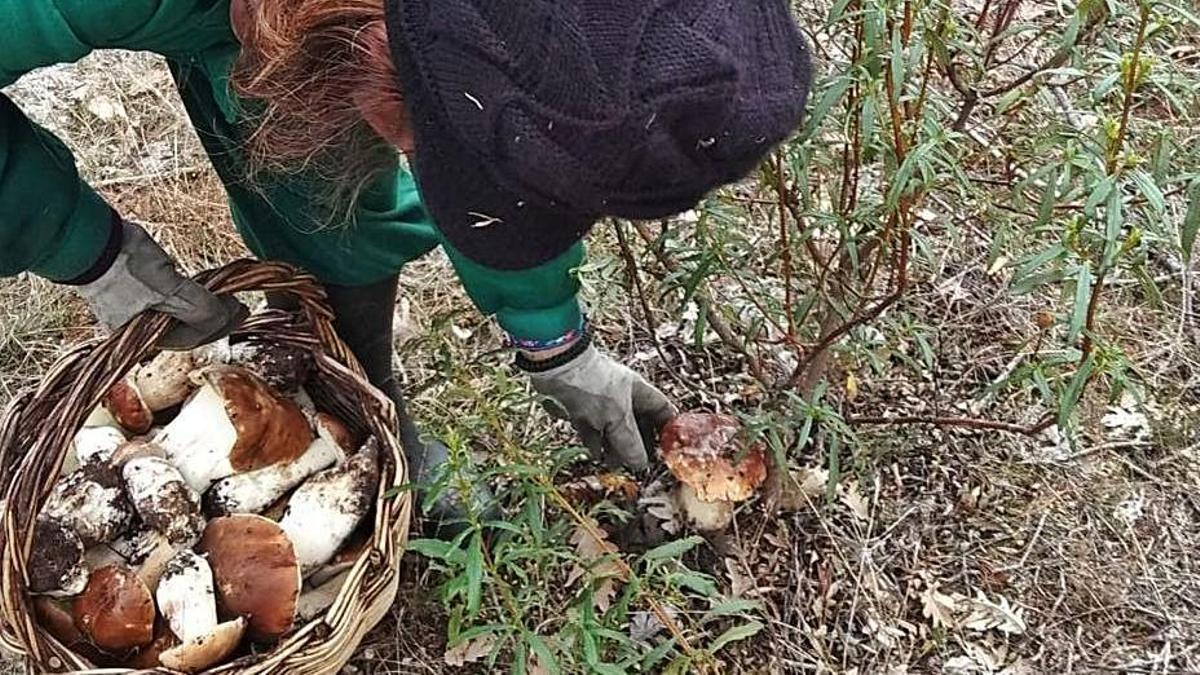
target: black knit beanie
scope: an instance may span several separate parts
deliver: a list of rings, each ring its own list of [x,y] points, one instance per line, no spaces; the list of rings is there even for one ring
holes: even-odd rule
[[[800,124],[809,88],[811,58],[785,0],[386,0],[389,38],[415,137],[414,169],[424,202],[443,234],[463,254],[487,267],[525,270],[558,256],[583,237],[599,217],[660,218],[692,208],[712,189],[743,177]]]

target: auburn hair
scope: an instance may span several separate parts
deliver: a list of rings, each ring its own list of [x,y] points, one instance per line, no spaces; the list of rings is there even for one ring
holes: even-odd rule
[[[233,0],[232,22],[242,48],[231,75],[232,90],[247,102],[249,125],[243,141],[251,170],[311,175],[328,184],[332,195],[342,208],[350,209],[354,197],[380,172],[395,167],[399,161],[395,149],[370,126],[363,109],[396,110],[396,128],[404,127],[401,90],[388,45],[383,0]]]

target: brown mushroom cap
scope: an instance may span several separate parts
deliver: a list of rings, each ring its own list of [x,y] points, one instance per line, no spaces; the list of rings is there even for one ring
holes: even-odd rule
[[[190,673],[198,672],[220,663],[229,657],[238,646],[245,632],[247,624],[246,620],[240,617],[218,625],[212,632],[160,653],[161,664],[169,669]]]
[[[153,641],[156,613],[153,598],[148,588],[133,572],[116,566],[110,566],[93,572],[83,593],[74,599],[72,609],[76,624],[93,645],[107,652],[119,652],[147,645]]]
[[[155,638],[150,644],[138,650],[124,665],[130,668],[142,670],[151,670],[164,665],[161,659],[163,653],[168,651],[179,645],[179,640],[161,620],[155,627]]]
[[[225,404],[226,413],[237,433],[237,440],[229,455],[230,466],[237,472],[253,471],[278,463],[291,461],[302,455],[313,441],[313,434],[306,417],[296,403],[278,395],[258,376],[243,368],[222,365],[205,368],[199,374],[200,379],[218,391]]]
[[[701,413],[685,413],[673,419],[663,428],[661,436],[661,455],[671,472],[680,480],[693,488],[701,501],[743,501],[752,496],[756,488],[765,480],[767,471],[766,456],[763,447],[757,444],[747,448],[740,437],[742,427],[735,418],[725,415]]]
[[[40,625],[54,637],[67,647],[83,641],[83,635],[75,624],[74,619],[67,602],[42,596],[34,599],[34,611]]]
[[[356,442],[354,435],[342,421],[328,413],[318,412],[315,416],[315,424],[319,434],[332,442],[346,453],[352,453],[357,450],[360,444]]]
[[[103,405],[112,415],[122,427],[134,434],[143,434],[149,431],[153,424],[153,413],[134,384],[131,378],[125,378],[116,384],[107,394],[103,400]]]
[[[296,605],[301,589],[300,567],[292,544],[277,523],[257,515],[233,515],[210,520],[197,550],[207,555],[214,574],[218,606],[226,615],[246,617],[251,636],[258,640],[275,640],[292,630],[296,614]]]

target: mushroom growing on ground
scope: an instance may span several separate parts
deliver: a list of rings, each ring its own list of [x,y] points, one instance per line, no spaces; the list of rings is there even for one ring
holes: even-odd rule
[[[185,672],[196,672],[223,661],[236,649],[246,628],[246,620],[238,617],[231,621],[218,624],[212,570],[204,558],[185,549],[170,561],[162,577],[156,593],[159,608],[169,624],[172,633],[179,638],[181,644],[161,653],[160,659],[163,666]]]
[[[177,467],[190,486],[201,494],[214,482],[237,473],[251,471],[299,458],[312,443],[313,435],[306,418],[295,403],[277,395],[257,376],[244,369],[230,366],[209,366],[195,373],[201,387],[183,407],[179,414],[154,440],[164,449],[167,460]]]
[[[275,464],[256,471],[235,474],[219,481],[206,492],[203,499],[204,513],[210,517],[239,513],[261,513],[310,476],[331,466],[345,461],[346,452],[353,450],[342,445],[346,442],[344,425],[327,415],[320,413],[314,416],[319,435],[302,456],[290,462]]]
[[[292,630],[302,583],[300,569],[292,543],[277,523],[257,515],[242,514],[223,517],[210,521],[198,547],[199,551],[206,555],[214,576],[218,605],[225,614],[246,618],[251,636],[257,640],[274,641]]]
[[[133,572],[116,566],[100,568],[93,572],[83,593],[73,600],[72,609],[76,625],[94,646],[106,652],[116,653],[147,645],[153,641],[156,615],[154,601],[148,588]]]
[[[720,531],[732,521],[733,504],[750,498],[767,476],[766,456],[761,445],[746,446],[740,439],[741,427],[735,418],[725,415],[697,413],[686,413],[674,418],[664,427],[661,437],[661,457],[670,470],[682,483],[676,495],[677,505],[696,528],[702,531]]]
[[[294,544],[296,555],[306,576],[330,561],[351,535],[370,510],[377,492],[380,473],[377,443],[372,438],[360,452],[341,466],[326,470],[313,476],[292,495],[280,526]]]
[[[86,547],[111,541],[133,522],[133,509],[126,498],[117,472],[105,463],[101,462],[82,467],[60,479],[53,489],[42,509],[41,515],[60,521],[75,531]]]
[[[36,522],[28,570],[31,592],[63,596],[77,595],[83,591],[88,582],[89,570],[85,560],[85,546],[73,529],[56,519],[39,516]]]
[[[137,457],[127,462],[122,468],[127,493],[143,522],[165,536],[173,546],[189,547],[199,538],[204,526],[204,520],[200,513],[199,497],[187,484],[178,470],[165,460],[155,457]]]

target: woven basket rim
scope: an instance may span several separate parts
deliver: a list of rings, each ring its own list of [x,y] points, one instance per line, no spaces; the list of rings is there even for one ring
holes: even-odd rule
[[[348,574],[337,600],[322,616],[300,627],[270,650],[205,672],[242,675],[276,673],[320,674],[336,672],[350,658],[367,632],[385,616],[398,589],[398,567],[409,533],[413,501],[411,491],[400,488],[408,483],[408,468],[396,434],[396,412],[390,399],[370,385],[355,357],[336,334],[323,289],[314,277],[285,264],[240,260],[195,276],[196,280],[218,294],[255,291],[289,294],[298,301],[299,310],[291,314],[274,310],[253,314],[237,332],[260,339],[301,346],[312,352],[323,400],[354,425],[376,438],[385,461],[376,502],[374,530],[370,544]],[[154,346],[174,321],[156,312],[146,312],[105,339],[89,341],[71,348],[53,364],[37,387],[16,395],[0,418],[0,486],[5,504],[0,541],[0,643],[23,656],[28,666],[39,672],[120,673],[130,669],[99,669],[49,635],[34,618],[25,569],[36,515],[61,471],[76,432],[107,391],[137,363],[159,351]]]

